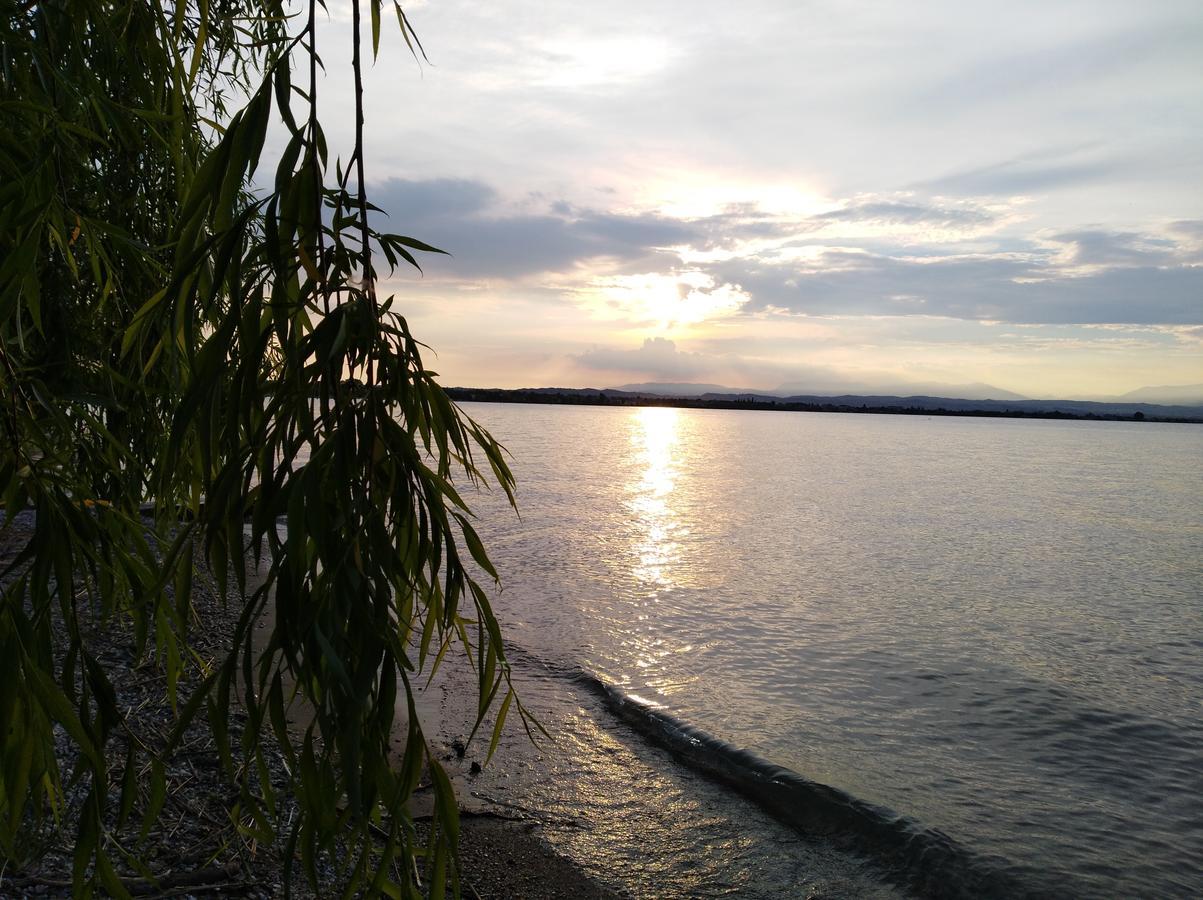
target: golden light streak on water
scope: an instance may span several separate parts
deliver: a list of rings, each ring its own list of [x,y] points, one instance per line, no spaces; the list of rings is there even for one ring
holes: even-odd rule
[[[1203,430],[1188,425],[649,409],[472,404],[468,409],[505,438],[526,491],[521,521],[495,496],[487,539],[507,585],[502,623],[514,644],[568,672],[578,667],[710,734],[869,803],[886,806],[988,857],[1040,895],[1078,897],[1197,896],[1203,875],[1203,830],[1199,815],[1202,591]],[[582,749],[550,754],[528,770],[535,788],[572,800],[555,815],[575,819],[596,803],[591,826],[565,832],[612,870],[649,872],[650,835],[695,835],[728,861],[740,854],[700,807],[680,806],[588,723],[587,703],[569,697],[562,728]],[[800,880],[770,889],[765,859],[787,860],[779,842],[752,841],[752,882],[693,882],[677,896],[797,896]],[[576,765],[599,747],[600,764],[548,776],[546,764]],[[633,892],[661,897],[675,873]],[[565,689],[558,678],[546,683],[549,703]],[[866,896],[859,885],[834,895]]]
[[[632,411],[633,423],[631,438],[634,459],[641,468],[633,472],[628,506],[633,516],[633,556],[635,560],[633,574],[642,584],[667,589],[675,586],[674,565],[678,559],[680,549],[675,537],[682,525],[673,507],[673,491],[678,469],[677,455],[679,410],[671,408],[648,408]]]

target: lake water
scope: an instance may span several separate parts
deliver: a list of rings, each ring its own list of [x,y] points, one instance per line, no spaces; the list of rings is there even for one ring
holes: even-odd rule
[[[631,408],[464,404],[512,452],[522,519],[516,519],[495,494],[476,497],[483,535],[505,584],[496,606],[518,659],[550,685],[567,673],[590,673],[645,709],[685,728],[702,753],[739,748],[865,806],[856,847],[872,856],[874,834],[898,828],[927,842],[899,852],[919,869],[948,850],[1004,893],[1063,896],[1191,896],[1203,892],[1203,426]],[[578,688],[556,687],[578,721],[589,713]],[[758,870],[750,863],[741,876],[743,888],[755,889]],[[938,894],[942,870],[925,887]]]

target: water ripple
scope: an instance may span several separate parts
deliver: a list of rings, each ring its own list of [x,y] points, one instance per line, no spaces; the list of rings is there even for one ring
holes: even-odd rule
[[[1203,428],[1100,423],[479,405],[471,408],[515,454],[523,519],[517,522],[494,498],[482,497],[482,528],[506,581],[500,612],[514,638],[540,656],[587,668],[715,736],[820,782],[944,832],[1022,882],[1077,896],[1203,894],[1203,638]]]

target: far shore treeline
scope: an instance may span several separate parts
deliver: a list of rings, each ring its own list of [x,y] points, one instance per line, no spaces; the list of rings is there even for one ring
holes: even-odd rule
[[[973,400],[922,396],[905,397],[844,395],[831,397],[813,396],[780,397],[760,394],[707,394],[697,397],[684,397],[609,389],[547,388],[506,389],[453,387],[445,390],[453,400],[467,402],[520,403],[613,406],[659,406],[680,408],[911,415],[928,415],[1112,421],[1203,423],[1203,407],[1081,401],[1028,400],[1018,401]]]

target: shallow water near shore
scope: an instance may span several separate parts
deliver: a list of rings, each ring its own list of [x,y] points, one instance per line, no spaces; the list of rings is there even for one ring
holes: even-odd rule
[[[514,719],[485,769],[473,775],[472,763],[484,761],[488,740],[473,741],[462,759],[448,751],[442,756],[466,815],[483,814],[516,819],[532,825],[557,850],[598,883],[621,896],[680,899],[736,896],[750,898],[804,897],[891,900],[907,895],[887,881],[887,872],[870,857],[824,839],[806,839],[727,787],[713,782],[642,738],[577,681],[548,671],[532,659],[515,658],[514,683],[526,707],[551,734],[532,743]],[[436,747],[464,739],[475,717],[475,683],[466,671],[444,668],[419,702],[419,712]]]
[[[519,481],[520,521],[495,494],[476,496],[481,531],[506,585],[496,604],[507,634],[526,659],[528,691],[548,697],[547,712],[578,729],[596,727],[596,706],[565,673],[586,672],[648,708],[713,738],[939,837],[1012,886],[1008,894],[1188,896],[1203,886],[1203,427],[1171,425],[649,409],[464,404],[510,449]],[[655,828],[697,832],[706,812],[654,817]],[[732,857],[751,859],[755,842],[775,843],[752,829]],[[666,803],[654,786],[643,792],[647,816]],[[567,840],[584,857],[595,828]],[[751,862],[739,874],[741,894],[757,883]],[[768,894],[789,877],[761,870]],[[640,812],[626,810],[622,827],[634,829]],[[662,857],[688,867],[689,850]],[[759,848],[775,857],[791,851],[784,845]]]

